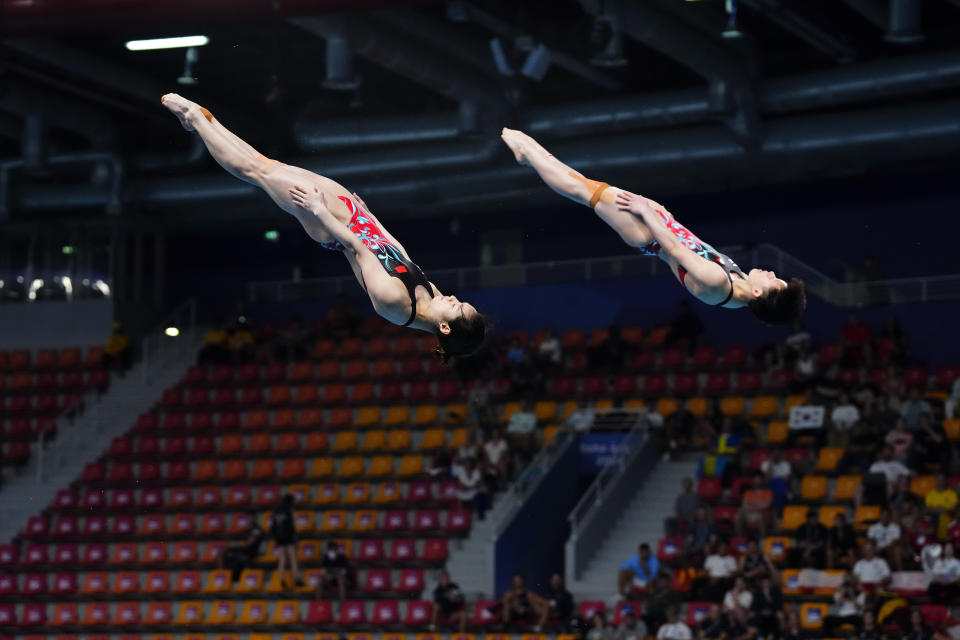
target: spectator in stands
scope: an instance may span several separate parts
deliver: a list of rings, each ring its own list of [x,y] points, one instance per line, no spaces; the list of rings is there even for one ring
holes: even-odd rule
[[[653,587],[649,595],[646,599],[644,619],[649,630],[655,630],[667,620],[667,613],[669,609],[678,605],[680,601],[680,595],[673,589],[670,578],[665,573],[661,572],[654,581]]]
[[[554,572],[550,578],[545,598],[548,606],[543,612],[538,624],[542,629],[549,619],[558,620],[565,626],[572,618],[574,611],[574,602],[572,594],[565,587],[562,576],[559,572]]]
[[[857,590],[853,575],[849,572],[845,572],[840,585],[835,592],[833,598],[834,602],[829,615],[825,619],[824,630],[827,635],[837,635],[840,625],[852,625],[855,629],[859,628],[863,614],[866,609],[866,596],[865,592]]]
[[[700,499],[698,495],[694,490],[694,484],[693,479],[688,477],[683,479],[682,484],[682,491],[675,500],[674,511],[674,519],[673,526],[669,527],[671,531],[676,530],[676,524],[684,529],[688,529],[692,526],[698,510],[700,506]]]
[[[819,371],[816,356],[806,345],[797,354],[794,360],[793,367],[794,376],[791,385],[790,389],[792,393],[803,393],[810,389],[819,376]]]
[[[881,451],[879,459],[872,464],[868,470],[869,474],[882,474],[886,486],[883,495],[871,495],[867,486],[871,480],[869,476],[864,478],[864,482],[857,487],[856,504],[858,509],[865,497],[871,498],[870,504],[879,504],[885,502],[892,491],[895,484],[900,477],[905,476],[909,477],[913,473],[903,463],[894,459],[893,449],[889,446],[885,446]]]
[[[890,315],[885,320],[881,329],[878,334],[878,347],[883,347],[882,343],[887,341],[889,350],[886,358],[893,363],[901,363],[905,361],[909,351],[909,341],[898,319],[895,315]]]
[[[474,459],[467,458],[457,467],[454,476],[458,483],[457,496],[464,508],[474,508],[480,521],[484,521],[488,502],[483,475],[477,467]]]
[[[723,600],[723,609],[728,612],[737,610],[750,611],[753,603],[753,595],[743,577],[738,577],[734,579],[733,586],[725,594]]]
[[[686,300],[680,300],[673,316],[669,323],[670,329],[665,338],[665,345],[679,347],[692,351],[698,344],[703,331],[703,323]]]
[[[505,486],[509,478],[510,446],[503,436],[502,430],[498,428],[494,430],[493,435],[483,446],[484,457],[487,471],[496,487],[501,487]]]
[[[718,640],[728,637],[729,628],[727,616],[721,610],[720,606],[716,604],[711,604],[702,620],[699,623],[699,627],[698,638],[705,640]]]
[[[935,637],[939,637],[925,622],[921,610],[917,607],[913,607],[910,612],[909,628],[905,632],[903,636],[904,640],[934,640]]]
[[[491,404],[492,386],[492,381],[485,379],[480,379],[469,391],[467,400],[468,414],[468,421],[471,426],[485,430],[496,421]]]
[[[591,403],[585,400],[581,400],[575,410],[569,415],[565,421],[565,426],[569,429],[575,432],[586,432],[593,428],[596,418],[596,413]]]
[[[469,429],[466,434],[466,438],[463,444],[457,450],[457,460],[461,463],[467,460],[472,460],[476,461],[481,460],[482,450],[481,446],[477,442],[477,437],[475,429]]]
[[[936,539],[936,527],[932,518],[930,518],[919,503],[913,503],[905,515],[901,516],[902,542],[902,553],[911,560],[921,552],[922,548]]]
[[[802,567],[822,569],[826,563],[826,551],[828,536],[828,530],[819,521],[817,513],[812,509],[807,512],[805,523],[799,527],[797,531],[794,557],[796,562],[800,562]]]
[[[648,630],[646,625],[643,621],[638,619],[633,609],[627,609],[623,614],[621,624],[613,634],[613,640],[645,640],[648,636]]]
[[[708,546],[714,542],[715,536],[715,528],[709,517],[707,509],[701,506],[696,509],[693,522],[686,537],[684,547],[684,553],[688,561],[694,564],[700,564],[704,558]]]
[[[915,446],[917,459],[930,463],[938,463],[941,470],[951,468],[952,447],[946,441],[946,434],[941,426],[934,426],[932,416],[925,413],[920,415],[919,426],[915,433]]]
[[[888,563],[882,558],[876,555],[876,548],[872,541],[865,544],[863,551],[863,557],[856,562],[852,572],[858,588],[869,587],[885,586],[891,581],[891,572]]]
[[[789,461],[784,459],[782,450],[778,449],[774,449],[770,458],[762,462],[761,469],[767,478],[779,478],[783,479],[785,483],[789,484],[792,471]]]
[[[958,503],[958,497],[956,492],[947,486],[947,477],[941,473],[936,476],[936,483],[935,488],[926,494],[924,498],[925,507],[935,520],[937,538],[941,540],[947,540],[947,532],[951,519],[951,515],[955,510]]]
[[[910,462],[913,452],[912,447],[914,440],[913,434],[907,430],[904,422],[901,418],[897,423],[895,427],[892,431],[888,432],[884,439],[885,443],[893,450],[895,460],[898,460],[906,464]]]
[[[457,625],[460,633],[465,633],[467,619],[465,611],[465,600],[464,595],[457,584],[451,581],[449,573],[445,570],[441,570],[438,581],[433,593],[433,601],[431,611],[430,631],[435,631],[439,620],[444,620],[451,624]]]
[[[869,326],[861,320],[858,314],[854,312],[849,314],[847,322],[843,327],[841,331],[842,361],[847,364],[857,365],[863,362],[868,362],[870,357],[870,349],[871,331]]]
[[[342,338],[354,335],[358,321],[358,316],[356,311],[349,301],[346,295],[341,293],[336,296],[330,308],[327,313],[327,325],[333,337]]]
[[[537,361],[540,366],[550,371],[556,371],[561,367],[563,360],[563,354],[560,342],[552,328],[547,328],[544,337],[537,348]]]
[[[947,530],[947,540],[954,544],[955,549],[960,547],[960,505],[953,511],[953,518],[949,524]]]
[[[638,553],[621,564],[618,576],[618,593],[625,596],[629,596],[633,588],[646,590],[661,570],[659,562],[651,553],[648,543],[641,543],[638,548]]]
[[[858,640],[882,640],[884,637],[880,629],[877,627],[875,615],[872,611],[868,610],[863,613],[861,625],[859,632],[857,636]]]
[[[758,630],[767,638],[779,629],[784,627],[786,622],[784,614],[783,596],[779,587],[774,582],[771,573],[763,576],[752,600],[752,610]]]
[[[250,361],[253,357],[254,339],[245,316],[240,316],[230,332],[227,344],[232,357],[235,362],[245,362]]]
[[[955,548],[952,543],[948,542],[942,546],[941,554],[932,567],[932,577],[928,589],[928,594],[933,602],[948,604],[960,602],[960,561],[955,556]]]
[[[746,527],[758,528],[760,537],[765,537],[768,524],[772,516],[771,510],[774,504],[774,493],[766,487],[755,487],[743,492],[742,504],[737,513],[734,523],[736,535],[742,536]]]
[[[881,510],[880,520],[869,527],[866,537],[873,543],[877,553],[886,556],[888,562],[897,568],[897,570],[902,570],[902,564],[900,550],[901,532],[900,527],[897,523],[892,521],[892,516],[889,509],[885,508]]]
[[[349,562],[341,546],[335,541],[331,540],[327,544],[326,550],[321,561],[321,566],[323,570],[322,580],[320,589],[336,587],[338,594],[341,604],[346,600],[348,575],[350,569]],[[318,597],[322,597],[322,593],[318,593]]]
[[[286,493],[281,499],[280,503],[270,518],[270,527],[275,546],[275,552],[278,558],[278,571],[281,577],[281,581],[285,581],[287,564],[291,568],[296,586],[303,586],[303,581],[299,569],[296,551],[297,537],[295,516],[293,508],[295,500],[294,496]]]
[[[266,535],[260,526],[255,511],[249,514],[250,526],[243,544],[226,547],[217,555],[217,568],[222,569],[231,569],[233,581],[238,580],[243,570],[251,566],[259,555],[261,547]]]
[[[447,477],[452,473],[453,459],[449,451],[445,448],[437,451],[431,458],[426,471],[428,475],[434,478],[441,477]]]
[[[860,419],[860,413],[858,408],[851,402],[847,392],[841,393],[838,401],[830,413],[830,420],[832,427],[828,436],[828,442],[829,446],[845,448],[849,444],[851,431]]]
[[[729,553],[729,543],[725,540],[719,540],[715,552],[706,557],[703,567],[706,573],[706,583],[700,590],[704,595],[704,600],[720,601],[732,584],[732,580],[738,569],[737,560]]]
[[[591,617],[590,621],[590,625],[585,636],[586,640],[612,640],[612,632],[611,628],[607,626],[605,616],[601,611],[595,611]]]
[[[906,401],[901,404],[901,413],[908,428],[916,430],[919,426],[921,414],[933,415],[932,406],[922,397],[919,387],[911,387],[908,392]]]
[[[828,405],[837,400],[844,388],[839,379],[839,365],[833,364],[826,369],[815,381],[813,387],[813,398],[814,404],[821,405]]]
[[[956,417],[956,409],[959,404],[960,406],[960,376],[953,383],[950,393],[944,404],[945,418],[952,419]]]
[[[225,324],[221,322],[219,325],[207,331],[204,336],[204,345],[199,354],[198,361],[202,365],[213,363],[223,363],[227,361],[229,356],[228,341],[228,333]]]
[[[513,621],[521,621],[539,619],[548,614],[549,605],[545,599],[528,589],[524,577],[519,573],[514,573],[512,580],[511,588],[506,591],[502,600],[502,608],[503,624],[508,625]],[[535,630],[538,634],[540,629],[536,626]]]
[[[910,478],[906,476],[901,476],[894,485],[887,500],[887,504],[895,518],[909,513],[914,505],[920,504],[920,499],[910,491]]]
[[[506,431],[514,447],[519,450],[529,452],[533,450],[536,446],[535,437],[535,432],[537,424],[537,420],[532,401],[527,401],[522,409],[511,415],[508,421]]]
[[[858,370],[858,376],[857,381],[850,389],[851,396],[860,406],[873,402],[880,394],[880,389],[873,383],[869,369],[861,366]]]
[[[666,619],[667,621],[657,630],[656,640],[693,640],[692,630],[683,622],[679,621],[678,616],[678,611],[676,607],[671,607],[667,610]]]
[[[844,514],[839,513],[834,516],[834,524],[828,532],[826,553],[827,569],[833,569],[838,566],[851,567],[858,549],[856,533],[848,523]]]
[[[729,486],[732,478],[740,474],[739,453],[741,438],[734,430],[734,424],[731,418],[728,416],[723,419],[720,432],[713,446],[714,452],[717,456],[724,456],[726,463],[724,466],[722,475],[724,486]]]
[[[796,611],[792,611],[787,614],[787,621],[786,626],[782,633],[779,637],[783,640],[799,640],[811,637],[802,627],[799,615]]]
[[[806,328],[801,320],[797,320],[793,325],[790,333],[784,343],[787,359],[791,360],[803,352],[808,351],[812,348],[812,337],[810,333]]]
[[[112,334],[108,337],[103,350],[104,354],[103,361],[106,368],[120,373],[124,373],[131,367],[133,355],[130,345],[129,337],[121,323],[117,321],[113,325]]]

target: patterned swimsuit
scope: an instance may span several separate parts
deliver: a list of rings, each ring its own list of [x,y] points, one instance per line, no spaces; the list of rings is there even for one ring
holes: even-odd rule
[[[434,291],[432,285],[417,265],[404,256],[403,252],[394,245],[368,214],[351,198],[339,196],[340,200],[344,203],[352,214],[347,226],[350,230],[379,261],[388,274],[401,280],[406,287],[411,301],[411,313],[409,319],[401,326],[407,326],[412,323],[416,316],[416,301],[415,290],[417,286],[423,286],[433,295]],[[344,247],[338,240],[331,243],[319,243],[326,249],[343,252]],[[366,291],[365,281],[363,285]]]
[[[724,270],[730,282],[730,291],[725,299],[714,306],[723,306],[729,302],[733,294],[733,287],[732,274],[734,273],[746,280],[746,275],[733,260],[715,249],[709,244],[700,239],[682,224],[666,214],[660,209],[653,209],[659,214],[668,230],[688,249],[700,257],[721,266]],[[662,248],[658,242],[653,241],[636,250],[641,254],[658,257]],[[682,265],[678,265],[678,277],[684,285],[687,272]]]

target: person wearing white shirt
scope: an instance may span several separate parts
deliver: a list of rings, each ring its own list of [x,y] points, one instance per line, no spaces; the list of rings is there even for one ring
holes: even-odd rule
[[[746,585],[745,580],[741,577],[737,577],[735,581],[732,589],[725,594],[723,602],[723,611],[733,611],[738,608],[745,611],[749,611],[753,601],[753,595]]]
[[[781,451],[777,448],[773,453],[771,458],[762,462],[761,469],[768,478],[781,478],[788,483],[792,471],[790,463],[784,459]]]
[[[656,640],[693,640],[693,635],[691,629],[684,623],[677,620],[677,611],[675,607],[671,607],[667,613],[667,622],[660,627],[656,636]]]
[[[951,419],[955,417],[955,412],[956,408],[960,402],[960,378],[957,378],[954,382],[949,397],[945,400],[944,409],[946,418]]]
[[[842,392],[837,406],[831,411],[831,421],[836,429],[844,431],[848,430],[860,420],[860,414],[858,408],[850,402],[848,394]]]
[[[596,417],[594,409],[588,406],[581,406],[572,412],[566,419],[565,424],[570,429],[575,432],[585,432],[590,430],[594,424]]]
[[[707,584],[704,589],[705,595],[704,600],[720,601],[732,583],[732,578],[738,570],[737,560],[729,552],[729,544],[722,540],[717,544],[715,551],[706,557],[703,567],[707,575]]]
[[[486,442],[483,446],[484,455],[488,466],[488,471],[492,471],[501,484],[505,482],[507,478],[509,455],[509,445],[503,436],[502,431],[498,428],[494,433],[492,438]]]
[[[484,491],[484,484],[482,475],[472,459],[466,459],[458,468],[454,476],[458,483],[457,497],[466,508],[475,508],[479,519],[483,521],[487,507],[486,495]]]
[[[552,329],[548,329],[546,335],[537,348],[537,355],[539,360],[544,363],[555,367],[560,365],[562,358],[562,351],[560,343]]]
[[[932,574],[932,579],[928,588],[928,593],[932,601],[936,603],[949,604],[960,601],[960,561],[955,557],[953,544],[949,542],[943,545],[941,556],[934,564]]]
[[[871,540],[879,551],[886,551],[890,549],[892,545],[900,540],[901,532],[899,525],[891,520],[891,515],[889,509],[884,508],[881,512],[881,516],[879,521],[870,526],[867,532],[867,538]]]
[[[864,552],[864,556],[855,564],[852,572],[860,585],[884,585],[890,581],[891,577],[891,572],[888,564],[884,559],[876,556],[876,550],[873,542],[869,542],[865,545]]]

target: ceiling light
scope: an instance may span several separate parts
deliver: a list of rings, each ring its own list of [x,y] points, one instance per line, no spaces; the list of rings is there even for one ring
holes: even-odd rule
[[[69,255],[74,253],[74,247],[69,245],[64,245],[62,248],[62,253],[65,255]]]
[[[172,326],[165,328],[165,334],[169,337],[177,337],[179,334],[179,328]]]
[[[138,51],[190,47],[203,46],[208,44],[209,40],[207,36],[199,35],[197,36],[189,36],[165,38],[128,41],[126,44],[126,48],[131,51]]]

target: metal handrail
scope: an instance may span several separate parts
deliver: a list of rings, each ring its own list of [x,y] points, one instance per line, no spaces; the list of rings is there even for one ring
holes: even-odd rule
[[[915,277],[852,283],[837,281],[772,244],[761,244],[748,248],[742,246],[722,247],[722,251],[746,265],[757,264],[773,267],[778,273],[803,279],[809,291],[833,305],[846,308],[874,304],[895,304],[960,299],[960,274]],[[634,254],[599,258],[551,261],[431,270],[432,281],[442,290],[455,290],[613,280],[626,278],[637,279],[670,273],[661,261]],[[329,297],[353,289],[356,280],[350,275],[296,281],[261,281],[248,283],[248,297],[253,302],[278,302]]]

